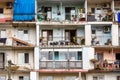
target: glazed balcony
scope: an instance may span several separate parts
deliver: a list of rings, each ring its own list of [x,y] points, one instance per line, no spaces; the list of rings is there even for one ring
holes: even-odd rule
[[[78,61],[40,61],[40,69],[82,69],[82,60]]]
[[[75,47],[85,45],[85,38],[83,37],[76,37],[66,38],[65,41],[63,37],[50,37],[52,38],[44,37],[45,38],[41,37],[40,40],[40,47],[70,47],[74,46],[72,47],[77,46]]]

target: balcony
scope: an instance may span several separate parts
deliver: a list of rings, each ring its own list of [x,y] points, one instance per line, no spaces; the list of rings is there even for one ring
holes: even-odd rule
[[[87,17],[87,21],[90,22],[95,22],[93,21],[98,22],[112,22],[113,20],[114,15],[112,11],[111,10],[105,13],[94,13],[88,12]]]
[[[40,39],[40,46],[43,47],[77,47],[78,46],[79,47],[83,45],[85,45],[85,41],[84,37],[78,37],[66,38],[64,41],[62,37],[54,37],[50,38],[46,37],[43,38],[42,36]],[[53,39],[54,39],[54,40],[53,41]]]
[[[112,46],[111,36],[92,36],[91,44],[94,46]]]
[[[81,60],[79,61],[40,61],[40,69],[82,69],[82,61]]]
[[[117,61],[111,60],[105,60],[107,61],[103,60],[105,61],[96,61],[94,64],[95,71],[96,70],[120,70],[120,61],[115,60]]]

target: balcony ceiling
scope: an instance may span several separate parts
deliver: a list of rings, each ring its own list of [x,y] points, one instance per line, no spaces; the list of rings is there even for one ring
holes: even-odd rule
[[[66,4],[82,4],[86,1],[84,0],[37,0],[38,2],[38,4],[60,4],[61,1],[63,4],[63,5]]]
[[[105,3],[112,2],[112,0],[88,0],[88,4],[95,4],[100,3],[98,4]]]
[[[14,2],[14,0],[0,0],[0,2]]]

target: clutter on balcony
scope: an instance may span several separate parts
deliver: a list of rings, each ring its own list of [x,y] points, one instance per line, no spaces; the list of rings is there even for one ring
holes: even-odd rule
[[[0,38],[0,43],[3,43],[5,45],[7,38]]]

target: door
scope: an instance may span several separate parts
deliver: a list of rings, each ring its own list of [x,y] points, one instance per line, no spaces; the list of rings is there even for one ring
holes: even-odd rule
[[[116,60],[120,60],[120,53],[116,53]]]
[[[4,53],[0,53],[0,68],[4,68],[4,62],[5,58],[4,60],[5,56]]]
[[[104,57],[103,59],[103,53],[97,53],[97,60],[99,61],[103,61]]]
[[[103,45],[104,44],[103,39],[102,35],[103,37],[103,31],[102,30],[98,30],[96,31],[96,35],[97,41],[100,42],[98,43]]]
[[[3,18],[4,18],[3,9],[4,8],[0,8],[0,19]]]
[[[77,41],[76,36],[76,30],[65,30],[65,40],[69,41],[71,43],[76,43],[77,42],[76,39]]]
[[[50,20],[52,17],[52,10],[51,9],[53,8],[49,7],[45,7],[44,9],[44,13],[48,14],[46,16],[45,14],[45,19],[48,20]]]
[[[66,20],[71,20],[74,16],[75,18],[75,7],[65,7],[65,16]]]

